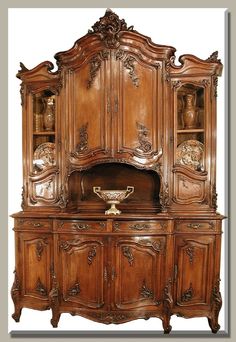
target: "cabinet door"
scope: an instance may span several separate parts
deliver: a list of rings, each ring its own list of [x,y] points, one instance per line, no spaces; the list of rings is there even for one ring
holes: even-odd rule
[[[177,306],[191,307],[197,305],[208,305],[210,302],[213,274],[214,256],[214,242],[215,238],[212,236],[205,236],[199,237],[195,235],[190,236],[186,235],[184,236],[178,236],[176,239],[175,262],[176,284],[176,296],[175,301]]]
[[[161,78],[159,64],[150,63],[149,59],[147,63],[143,54],[135,55],[120,49],[115,52],[113,62],[113,69],[114,82],[116,86],[114,93],[114,103],[113,114],[117,121],[117,131],[114,135],[117,137],[116,150],[119,156],[132,156],[137,163],[145,163],[144,159],[155,159],[161,146],[160,137],[157,133],[161,131],[161,114],[162,110],[161,103]]]
[[[160,304],[161,306],[164,277],[164,270],[165,250],[166,242],[165,237],[138,237],[117,238],[114,243],[114,269],[112,273],[112,278],[114,281],[114,299],[113,307],[119,309],[127,309],[140,308],[150,306],[156,309]]]
[[[93,160],[103,157],[109,154],[110,144],[110,126],[109,122],[110,104],[110,52],[107,50],[102,50],[85,58],[78,64],[74,70],[70,69],[68,77],[68,86],[69,90],[68,107],[69,112],[68,121],[69,150],[72,163],[76,164],[78,163],[82,166],[87,164]]]
[[[104,284],[105,280],[104,257],[104,242],[102,238],[83,237],[76,235],[62,234],[58,242],[59,246],[60,274],[59,279],[62,296],[64,303],[69,302],[72,306],[88,308],[100,308],[104,306]]]
[[[22,296],[30,298],[37,298],[41,300],[47,300],[50,289],[50,285],[51,281],[50,276],[50,268],[52,260],[52,237],[48,234],[21,233],[17,234],[18,244],[17,258],[21,276],[20,277],[22,280]]]

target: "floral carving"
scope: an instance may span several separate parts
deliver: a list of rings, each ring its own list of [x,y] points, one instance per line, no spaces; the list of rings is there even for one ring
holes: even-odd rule
[[[24,210],[26,206],[26,199],[25,201],[26,197],[26,192],[24,184],[22,187],[21,199],[22,197],[21,208]]]
[[[186,249],[186,254],[189,256],[189,260],[192,265],[193,261],[194,253],[194,248],[195,247],[191,246]]]
[[[89,250],[88,255],[88,259],[87,257],[88,261],[88,264],[91,265],[94,258],[95,258],[96,254],[96,246],[94,246]]]
[[[148,288],[147,288],[145,280],[144,279],[143,284],[141,288],[141,295],[142,297],[147,298],[153,299],[154,295],[153,296],[153,291]]]
[[[148,139],[148,137],[149,131],[147,127],[146,127],[142,124],[138,122],[136,122],[136,124],[138,132],[138,137],[139,145],[136,149],[137,152],[146,153],[150,153],[152,150],[152,145]]]
[[[79,142],[76,147],[74,152],[71,153],[71,156],[76,158],[81,153],[85,152],[88,148],[88,131],[87,133],[88,125],[88,121],[87,123],[82,125],[79,130]]]
[[[91,34],[95,33],[100,34],[101,40],[105,42],[106,47],[111,48],[115,48],[119,46],[119,32],[122,31],[133,30],[133,26],[127,28],[127,25],[124,19],[120,20],[118,16],[114,12],[109,9],[107,9],[105,15],[98,20],[92,27],[93,31],[89,29],[88,33]]]
[[[134,259],[132,252],[130,247],[126,246],[123,246],[122,248],[122,252],[123,254],[127,259],[131,267],[133,265]]]
[[[129,75],[131,79],[133,84],[134,84],[136,88],[137,87],[139,86],[139,79],[135,73],[135,69],[134,65],[135,59],[133,56],[126,56],[128,57],[124,60],[124,64],[125,68],[129,70]]]
[[[90,61],[90,66],[89,79],[87,85],[88,90],[92,85],[99,69],[100,69],[102,60],[108,59],[109,53],[107,50],[102,50],[101,52],[93,56],[91,60]]]
[[[168,183],[166,182],[164,183],[163,184],[161,188],[160,195],[160,203],[162,207],[163,210],[167,210],[166,209],[169,205],[170,204],[169,191]]]
[[[42,283],[39,277],[36,284],[36,290],[40,295],[45,296],[47,295],[47,290],[43,284]]]
[[[185,291],[184,292],[181,297],[182,302],[186,302],[191,300],[193,296],[193,292],[192,283],[190,283],[190,287]]]
[[[67,292],[68,296],[77,296],[81,291],[80,287],[79,282],[76,282]]]
[[[214,183],[212,187],[212,209],[213,207],[216,211],[217,207],[217,197],[218,195],[216,191],[216,184]]]
[[[82,242],[78,239],[74,240],[70,240],[72,241],[66,240],[68,241],[62,241],[60,244],[60,248],[64,250],[66,252],[70,252],[73,247],[78,247],[81,243]]]

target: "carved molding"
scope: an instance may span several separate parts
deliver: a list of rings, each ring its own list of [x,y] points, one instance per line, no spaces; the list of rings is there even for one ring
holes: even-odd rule
[[[129,75],[131,79],[131,80],[135,87],[138,87],[139,85],[139,79],[135,72],[135,65],[134,67],[135,58],[132,56],[128,55],[124,61],[123,64],[125,68],[129,70]]]
[[[90,250],[88,251],[88,255],[87,260],[88,258],[88,264],[91,265],[93,261],[94,257],[95,259],[96,253],[96,246],[92,246]]]
[[[158,252],[159,253],[164,250],[164,245],[161,240],[154,241],[150,240],[142,239],[144,240],[139,240],[139,243],[147,247],[152,247],[154,251]]]
[[[73,247],[77,247],[81,244],[81,240],[79,239],[75,239],[77,240],[73,240],[69,241],[70,240],[65,241],[61,241],[60,244],[60,248],[66,252],[70,252]]]
[[[111,48],[117,48],[119,45],[119,35],[120,31],[131,31],[133,30],[133,26],[127,28],[127,25],[124,19],[119,19],[118,15],[117,15],[112,11],[109,9],[107,9],[105,15],[98,20],[92,27],[93,30],[89,30],[87,34],[99,34],[106,47]]]
[[[153,291],[146,286],[146,283],[144,279],[143,281],[143,285],[142,285],[140,293],[142,297],[149,299],[149,298],[151,299],[155,298],[154,297]]]
[[[138,122],[136,122],[136,126],[138,131],[138,137],[139,145],[135,150],[140,153],[150,153],[152,150],[152,145],[150,141],[149,142],[148,137],[149,131],[147,127],[146,127],[142,124]]]
[[[122,248],[122,252],[124,256],[125,257],[126,257],[131,267],[133,265],[134,259],[131,249],[129,246],[123,246]]]
[[[107,60],[109,55],[109,51],[105,50],[102,50],[101,52],[97,54],[92,57],[89,63],[90,63],[89,80],[88,78],[87,87],[88,89],[91,88],[92,85],[96,76],[98,71],[101,67],[102,60]]]
[[[46,288],[42,283],[39,277],[36,284],[36,286],[35,290],[41,295],[43,296],[47,296],[47,290]]]
[[[190,287],[185,291],[184,292],[181,297],[181,301],[183,302],[187,302],[191,300],[193,296],[194,292],[192,287],[192,283],[190,283]]]

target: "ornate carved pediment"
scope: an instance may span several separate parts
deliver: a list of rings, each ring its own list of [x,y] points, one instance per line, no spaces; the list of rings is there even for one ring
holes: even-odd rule
[[[117,48],[119,45],[119,39],[118,35],[120,31],[126,31],[130,30],[131,31],[133,30],[133,26],[127,28],[127,25],[124,19],[119,19],[118,15],[117,15],[112,11],[109,9],[107,9],[105,15],[98,20],[92,27],[93,30],[89,30],[88,33],[91,34],[96,33],[100,34],[101,38],[104,42],[107,48]]]

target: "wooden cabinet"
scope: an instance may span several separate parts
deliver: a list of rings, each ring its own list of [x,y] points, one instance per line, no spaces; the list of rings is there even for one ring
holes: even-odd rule
[[[162,320],[164,332],[171,332],[170,317],[174,314],[186,317],[207,317],[213,333],[219,330],[218,317],[222,302],[220,292],[220,258],[221,224],[223,216],[217,213],[216,172],[216,95],[217,77],[221,75],[222,67],[216,51],[204,61],[192,55],[183,55],[178,66],[174,62],[175,47],[156,44],[130,27],[113,12],[108,10],[89,33],[77,41],[71,49],[55,55],[58,71],[52,72],[53,63],[43,62],[30,71],[22,64],[17,76],[22,81],[21,86],[23,117],[23,175],[22,212],[13,214],[16,246],[16,261],[15,280],[12,287],[12,297],[15,305],[14,320],[19,321],[22,307],[40,310],[52,309],[52,327],[57,327],[61,313],[65,312],[82,316],[101,323],[121,323],[140,318],[158,317]],[[121,213],[105,215],[105,210],[111,205],[117,205]],[[126,189],[132,189],[128,196],[118,197],[125,193]],[[103,191],[103,201],[95,190]]]

